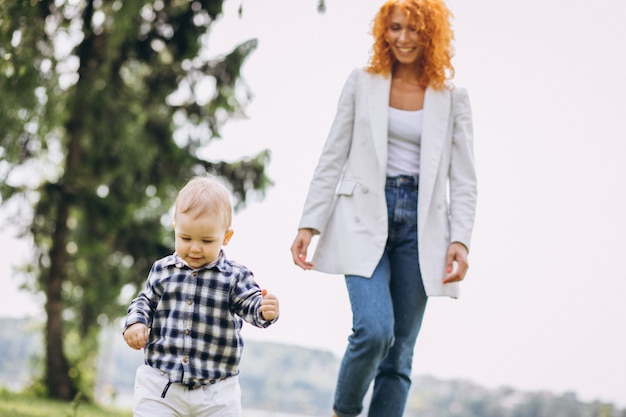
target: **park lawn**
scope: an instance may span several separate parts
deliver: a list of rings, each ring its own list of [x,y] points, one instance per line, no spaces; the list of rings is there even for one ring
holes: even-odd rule
[[[0,417],[132,417],[132,411],[105,407],[81,403],[77,407],[73,404],[65,402],[33,397],[11,392],[0,390]]]

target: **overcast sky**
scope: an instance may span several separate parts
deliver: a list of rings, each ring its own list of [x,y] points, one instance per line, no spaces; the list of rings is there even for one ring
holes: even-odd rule
[[[415,353],[414,372],[445,378],[466,378],[491,387],[506,385],[525,390],[575,391],[582,400],[600,399],[626,406],[626,275],[624,268],[626,217],[626,135],[623,123],[626,116],[626,3],[622,0],[524,0],[454,0],[449,3],[454,14],[456,84],[468,88],[474,115],[475,150],[479,184],[479,201],[469,271],[459,300],[431,299]],[[267,148],[273,153],[269,173],[275,183],[263,201],[253,203],[235,217],[235,234],[225,253],[253,269],[260,284],[281,297],[281,320],[274,326],[260,331],[247,325],[243,333],[250,339],[283,342],[330,350],[341,356],[350,330],[350,309],[342,277],[301,271],[293,265],[289,251],[311,176],[333,116],[341,88],[351,69],[366,64],[371,42],[369,27],[380,0],[327,0],[327,13],[316,14],[317,1],[269,0],[244,2],[243,18],[236,17],[240,1],[228,0],[222,20],[213,28],[210,39],[212,53],[224,52],[240,41],[255,37],[260,44],[244,67],[243,75],[254,94],[247,120],[233,121],[223,130],[223,139],[206,150],[210,159],[236,159]],[[10,269],[28,249],[4,232],[0,256],[0,315],[40,314],[42,309],[31,295],[17,293]]]

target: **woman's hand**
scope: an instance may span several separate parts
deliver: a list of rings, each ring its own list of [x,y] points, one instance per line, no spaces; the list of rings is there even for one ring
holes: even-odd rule
[[[313,265],[311,262],[306,261],[307,257],[307,250],[310,244],[313,234],[313,229],[307,228],[298,229],[298,233],[291,247],[291,251],[294,263],[300,267],[304,270],[308,270],[312,269]]]
[[[453,242],[450,246],[447,253],[446,270],[446,275],[443,282],[445,284],[461,281],[463,280],[469,267],[468,260],[468,250],[466,246],[459,242]]]

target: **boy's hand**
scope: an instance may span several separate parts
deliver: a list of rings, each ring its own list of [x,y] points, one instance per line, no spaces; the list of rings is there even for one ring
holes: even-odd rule
[[[270,321],[275,319],[279,314],[279,303],[278,299],[275,295],[268,293],[266,289],[262,289],[262,298],[259,310],[264,320]]]
[[[145,324],[141,323],[134,323],[125,330],[124,335],[124,339],[128,345],[130,347],[137,350],[144,348],[147,342],[149,333],[148,328]]]

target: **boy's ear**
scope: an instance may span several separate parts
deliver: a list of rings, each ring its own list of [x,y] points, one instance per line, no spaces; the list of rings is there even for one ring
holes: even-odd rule
[[[234,233],[235,232],[231,229],[228,229],[225,233],[223,242],[223,246],[225,246],[228,244]]]
[[[174,222],[172,222],[172,226],[175,231],[176,225],[176,223]]]

